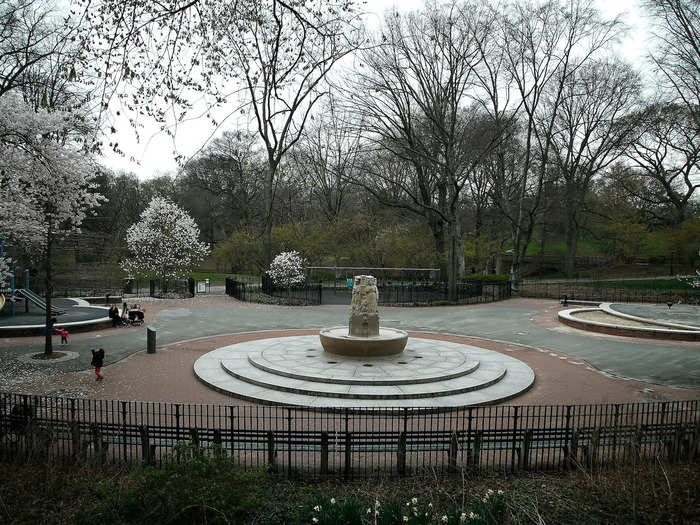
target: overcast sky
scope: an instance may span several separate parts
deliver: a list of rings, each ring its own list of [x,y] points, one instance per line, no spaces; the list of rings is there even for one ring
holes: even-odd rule
[[[140,142],[137,142],[133,131],[126,120],[126,111],[120,107],[124,119],[118,122],[119,133],[117,138],[120,148],[126,153],[123,157],[108,151],[103,159],[103,163],[111,169],[134,172],[140,179],[147,179],[170,172],[174,172],[177,168],[173,153],[174,147],[179,153],[188,157],[194,154],[212,138],[223,131],[250,127],[246,119],[230,118],[217,131],[203,118],[195,119],[178,125],[177,134],[174,145],[173,139],[158,131],[158,127],[149,121],[141,120],[143,127],[140,131]],[[606,19],[622,14],[626,23],[630,27],[629,36],[622,43],[618,52],[628,60],[640,65],[646,50],[646,41],[648,37],[643,18],[640,14],[639,0],[594,0]],[[369,13],[367,22],[370,27],[378,27],[383,13],[394,6],[403,11],[409,11],[421,8],[424,0],[369,0],[366,9]],[[130,157],[139,162],[131,162]]]

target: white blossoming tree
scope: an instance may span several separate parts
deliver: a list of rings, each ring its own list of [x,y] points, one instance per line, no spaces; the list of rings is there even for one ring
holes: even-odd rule
[[[154,197],[141,215],[141,220],[130,227],[127,233],[126,240],[130,254],[129,258],[122,267],[130,276],[141,275],[151,272],[156,274],[161,282],[161,290],[167,291],[168,278],[180,276],[196,267],[209,253],[209,246],[199,240],[200,230],[190,215],[171,201],[160,197]]]
[[[0,287],[4,287],[10,281],[11,273],[11,266],[12,262],[10,259],[0,255]]]
[[[95,192],[94,178],[97,172],[97,165],[85,149],[83,140],[89,129],[85,120],[73,113],[58,111],[34,110],[25,103],[20,95],[12,92],[0,97],[0,232],[25,245],[35,261],[44,268],[46,313],[46,327],[51,324],[52,268],[55,242],[68,233],[77,231],[86,215],[98,206],[103,197]],[[52,354],[51,333],[46,329],[45,354]]]
[[[275,285],[289,289],[294,286],[303,284],[305,280],[305,262],[301,256],[297,251],[291,251],[278,254],[272,261],[268,270],[268,274]]]

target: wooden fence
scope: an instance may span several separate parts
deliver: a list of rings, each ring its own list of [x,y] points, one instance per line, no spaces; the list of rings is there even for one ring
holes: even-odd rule
[[[345,479],[412,475],[427,469],[441,476],[466,468],[502,471],[544,471],[568,469],[583,465],[593,468],[606,463],[661,456],[672,460],[697,459],[700,451],[699,401],[588,405],[518,406],[486,406],[439,412],[429,406],[423,409],[342,409],[323,411],[297,407],[206,405],[39,397],[0,393],[0,453],[5,459],[24,460],[87,461],[162,464],[178,460],[182,447],[193,447],[200,453],[223,455],[244,469],[266,467],[283,475],[302,478],[341,477]]]

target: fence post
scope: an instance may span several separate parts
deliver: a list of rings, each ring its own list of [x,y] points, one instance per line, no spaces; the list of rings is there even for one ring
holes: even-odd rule
[[[600,428],[596,427],[592,432],[590,441],[588,446],[586,450],[586,463],[588,467],[593,468],[597,467],[597,462],[600,439]]]
[[[101,431],[95,423],[91,423],[91,432],[95,451],[99,460],[102,464],[106,459],[107,454],[108,444],[103,438]]]
[[[122,437],[123,457],[123,461],[126,462],[127,460],[128,445],[127,444],[127,429],[126,425],[127,409],[126,410],[127,405],[127,401],[122,401]]]
[[[568,452],[566,460],[567,470],[575,466],[577,462],[578,450],[579,431],[576,427],[573,431],[570,439],[568,445]]]
[[[397,452],[397,471],[400,476],[406,476],[406,432],[402,431],[399,436]]]
[[[273,470],[275,469],[275,465],[276,451],[275,445],[274,432],[270,430],[267,433],[267,462],[270,468]]]
[[[190,431],[190,439],[193,446],[196,450],[197,454],[200,451],[198,451],[200,444],[200,442],[197,428],[191,428]]]
[[[689,447],[689,455],[688,459],[693,460],[697,459],[700,453],[700,421],[695,423],[695,426],[691,436],[691,444]]]
[[[140,434],[141,438],[142,454],[143,460],[145,464],[150,465],[153,463],[152,450],[150,442],[148,430],[148,426],[141,425],[138,427]]]
[[[641,425],[637,425],[633,438],[632,447],[632,451],[634,455],[635,461],[641,458],[641,449],[642,437],[643,433]]]
[[[532,429],[526,429],[520,451],[519,466],[520,470],[528,470],[529,468],[530,450],[533,433]]]
[[[478,469],[480,465],[480,461],[481,449],[483,438],[483,430],[478,430],[474,440],[474,444],[472,454],[472,464]]]
[[[214,429],[213,434],[214,453],[217,458],[221,458],[223,454],[222,445],[221,431],[218,429]]]
[[[344,475],[344,479],[349,481],[351,473],[351,432],[346,432],[345,441],[345,456]]]
[[[328,432],[324,431],[321,434],[321,475],[328,475],[329,444],[328,446]]]
[[[457,465],[458,445],[458,441],[457,432],[453,431],[451,435],[449,450],[449,455],[448,464],[450,472],[455,472],[458,470]]]
[[[81,438],[79,422],[74,420],[70,422],[70,426],[72,447],[73,456],[76,461],[82,458],[83,452],[83,448]]]
[[[511,457],[511,472],[515,472],[515,459],[517,443],[517,438],[518,416],[518,411],[519,407],[514,405],[513,410],[514,410],[513,417],[513,432],[512,436]]]

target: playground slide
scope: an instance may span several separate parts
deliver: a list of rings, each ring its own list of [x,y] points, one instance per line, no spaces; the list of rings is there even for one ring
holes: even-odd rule
[[[27,300],[31,302],[41,309],[46,310],[46,304],[44,300],[40,297],[28,289],[16,289],[15,294],[23,297]],[[56,308],[53,305],[51,308],[51,313],[55,315],[61,314],[65,312]]]

